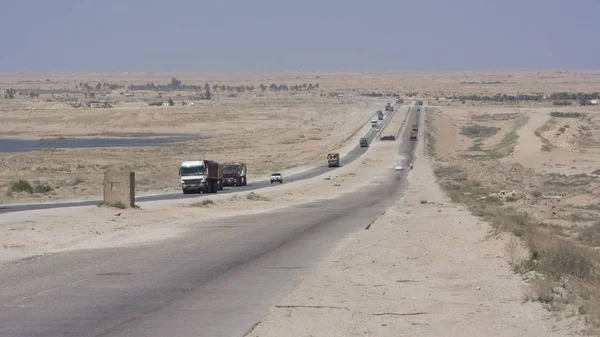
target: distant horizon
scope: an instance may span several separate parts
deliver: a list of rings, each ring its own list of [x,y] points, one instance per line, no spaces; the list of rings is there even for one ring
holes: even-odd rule
[[[198,71],[107,71],[103,72],[91,71],[67,71],[59,72],[37,71],[0,72],[0,75],[11,75],[58,74],[99,74],[109,74],[113,75],[118,74],[159,74],[163,75],[172,74],[293,74],[324,74],[328,73],[351,74],[423,74],[427,73],[448,74],[454,73],[458,74],[469,73],[528,73],[532,72],[549,73],[567,72],[586,73],[591,73],[600,72],[600,69],[531,69],[529,70],[457,70],[435,71],[426,70],[414,71],[402,71],[398,70],[380,71],[288,71]]]

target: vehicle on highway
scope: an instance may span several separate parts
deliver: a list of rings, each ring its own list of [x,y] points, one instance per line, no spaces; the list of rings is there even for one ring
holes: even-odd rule
[[[368,140],[365,138],[361,138],[359,142],[361,148],[362,147],[369,147]]]
[[[394,169],[396,170],[394,171],[403,171],[403,167],[399,164],[395,165]]]
[[[195,161],[183,161],[179,170],[180,182],[183,193],[186,194],[193,192],[198,193],[216,193],[220,186],[219,185],[220,176],[219,163],[209,160],[199,160]]]
[[[395,141],[396,139],[397,138],[393,135],[389,135],[387,136],[382,136],[381,135],[380,140],[388,140]]]
[[[379,127],[374,130],[377,132],[379,132],[381,129]]]
[[[223,166],[224,186],[247,186],[247,181],[246,179],[247,175],[247,167],[245,163],[237,162],[223,162]]]
[[[329,167],[339,167],[340,165],[340,157],[339,153],[335,152],[330,152],[327,154],[328,166]]]
[[[283,178],[281,173],[272,173],[270,180],[271,184],[275,182],[283,183]]]

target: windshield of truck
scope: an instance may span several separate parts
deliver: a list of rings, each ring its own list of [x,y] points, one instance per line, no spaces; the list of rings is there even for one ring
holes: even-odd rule
[[[224,165],[223,168],[223,172],[226,173],[236,173],[238,171],[238,167],[234,165]]]
[[[186,176],[203,175],[205,171],[205,167],[203,166],[197,166],[193,167],[181,167],[181,176]]]
[[[337,154],[329,154],[328,156],[328,160],[336,160],[337,158]]]

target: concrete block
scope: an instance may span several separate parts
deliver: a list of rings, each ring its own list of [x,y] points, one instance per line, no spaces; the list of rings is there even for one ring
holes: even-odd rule
[[[123,171],[106,171],[103,184],[103,195],[105,204],[113,205],[120,202],[127,207],[135,208],[135,172]]]

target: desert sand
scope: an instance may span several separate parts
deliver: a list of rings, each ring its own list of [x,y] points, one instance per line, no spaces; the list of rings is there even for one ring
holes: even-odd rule
[[[176,168],[181,159],[201,148],[219,160],[244,160],[251,164],[251,179],[260,179],[273,170],[299,171],[324,160],[323,154],[334,148],[344,152],[356,144],[357,132],[387,100],[363,95],[398,93],[405,99],[424,99],[427,107],[416,169],[410,173],[408,194],[367,230],[354,236],[258,325],[251,335],[340,335],[453,335],[560,336],[599,332],[600,324],[600,290],[598,286],[600,194],[600,106],[580,106],[577,98],[564,107],[545,96],[554,93],[594,93],[600,84],[599,71],[506,72],[391,73],[197,74],[3,74],[0,78],[1,88],[72,88],[77,83],[115,82],[124,84],[167,83],[172,75],[187,83],[229,85],[287,84],[319,83],[319,88],[308,92],[242,92],[231,98],[228,92],[215,92],[212,101],[195,101],[194,105],[181,106],[184,96],[174,96],[175,107],[148,107],[146,101],[156,99],[156,92],[142,92],[126,99],[118,91],[112,92],[113,109],[74,109],[57,98],[50,102],[34,98],[0,99],[0,134],[15,139],[94,137],[115,133],[159,133],[184,135],[208,133],[212,138],[192,141],[171,147],[44,151],[32,153],[0,154],[0,189],[7,191],[11,182],[19,178],[51,184],[55,192],[30,194],[2,192],[1,203],[98,196],[102,171],[111,167],[128,168],[140,173],[139,194],[177,190]],[[396,158],[390,143],[376,142],[360,160],[339,170],[328,180],[322,177],[254,192],[211,197],[212,204],[199,199],[143,204],[141,210],[119,210],[93,207],[10,214],[0,218],[5,246],[0,259],[6,261],[54,251],[141,244],[181,234],[202,220],[250,212],[263,212],[321,198],[332,198],[366,184],[365,175],[389,170]],[[489,100],[498,95],[540,95],[538,100]],[[299,306],[328,306],[332,308],[295,308]],[[232,127],[245,133],[231,136]]]

